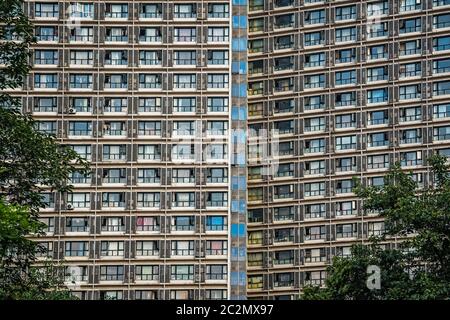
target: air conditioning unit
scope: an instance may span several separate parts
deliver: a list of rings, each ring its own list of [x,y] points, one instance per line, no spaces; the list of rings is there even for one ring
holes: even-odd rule
[[[69,203],[68,205],[67,203],[67,210],[73,210],[74,209],[73,205]]]
[[[68,113],[71,114],[76,114],[76,109],[71,107],[71,108],[68,109]]]

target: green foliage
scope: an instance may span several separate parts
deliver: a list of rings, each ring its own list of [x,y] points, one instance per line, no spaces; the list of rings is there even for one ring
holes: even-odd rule
[[[62,268],[49,262],[44,263],[42,267],[32,267],[31,264],[35,261],[37,253],[45,253],[44,248],[40,247],[36,242],[31,240],[26,236],[31,234],[36,235],[41,234],[44,225],[35,219],[30,219],[30,213],[27,207],[16,204],[10,204],[0,197],[0,299],[72,299],[70,292],[63,287]]]
[[[88,168],[87,163],[71,148],[58,144],[55,138],[37,131],[31,118],[12,111],[0,108],[0,192],[8,196],[8,201],[28,206],[33,213],[44,206],[40,192],[46,187],[61,192],[70,191],[70,186],[66,182],[71,172],[78,171],[86,172]]]
[[[324,288],[312,287],[305,288],[301,298],[307,300],[339,299],[352,300],[410,300],[450,299],[450,273],[449,269],[450,249],[449,237],[450,233],[450,187],[449,168],[444,157],[435,155],[427,159],[435,184],[421,189],[408,173],[403,172],[397,163],[385,177],[385,185],[381,187],[364,187],[358,182],[354,192],[364,201],[364,210],[377,211],[385,220],[385,234],[370,239],[370,243],[365,245],[360,244],[352,246],[351,257],[335,257],[327,270],[328,275]],[[367,269],[371,264],[380,267],[381,289],[369,289],[366,283],[368,278]],[[401,244],[396,248],[383,248],[382,244],[393,238],[401,239]]]
[[[61,267],[54,264],[51,260],[43,264],[36,260],[36,254],[45,253],[45,249],[30,239],[29,234],[38,237],[43,234],[44,226],[38,219],[38,211],[45,206],[41,194],[42,190],[52,190],[60,192],[70,191],[70,187],[66,182],[71,172],[76,171],[87,172],[88,166],[72,149],[58,144],[54,137],[38,132],[31,117],[20,114],[20,99],[11,95],[11,90],[21,87],[30,69],[29,58],[31,53],[30,46],[34,41],[33,28],[23,10],[23,0],[1,0],[0,5],[0,60],[3,65],[0,69],[0,299],[71,299],[70,293],[63,285]]]

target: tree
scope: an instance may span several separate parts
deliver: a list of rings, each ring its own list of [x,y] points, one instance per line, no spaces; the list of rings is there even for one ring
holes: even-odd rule
[[[36,266],[36,254],[45,252],[44,248],[31,240],[29,236],[39,237],[44,234],[44,225],[39,222],[39,210],[45,206],[42,195],[42,190],[52,190],[58,192],[69,192],[72,187],[66,183],[72,172],[77,171],[84,173],[88,171],[88,164],[69,147],[58,144],[54,137],[37,131],[33,119],[29,116],[20,113],[20,99],[9,95],[8,90],[21,87],[30,69],[29,61],[30,46],[33,42],[33,28],[22,10],[23,0],[1,0],[0,6],[0,59],[4,66],[0,68],[0,273],[0,299],[64,299],[70,297],[69,292],[62,287],[60,267],[50,261],[41,266]]]
[[[367,300],[416,299],[450,299],[450,274],[449,270],[450,248],[450,185],[449,168],[444,157],[434,155],[427,159],[434,184],[421,189],[409,173],[403,172],[397,163],[386,176],[384,187],[365,187],[358,182],[354,192],[364,201],[364,210],[377,211],[385,222],[385,233],[378,237],[372,237],[367,245],[359,244],[352,247],[350,257],[334,257],[332,264],[327,269],[328,276],[325,283],[325,288],[309,287],[304,289],[301,299],[363,299]],[[381,289],[370,289],[367,285],[368,276],[367,268],[374,265],[380,268]],[[388,242],[393,236],[403,240],[397,248],[383,248],[382,244]]]

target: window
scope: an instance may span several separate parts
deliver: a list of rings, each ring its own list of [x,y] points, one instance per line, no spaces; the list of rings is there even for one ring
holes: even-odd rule
[[[421,76],[421,63],[419,62],[417,63],[413,63],[401,64],[399,70],[399,77],[402,78],[410,77]]]
[[[194,4],[175,4],[174,11],[174,18],[183,19],[189,19],[196,18],[196,5]]]
[[[407,130],[402,130],[399,132],[400,136],[400,144],[422,143],[422,130],[420,129],[409,129]]]
[[[123,256],[124,254],[124,242],[122,241],[101,241],[101,256]]]
[[[173,194],[173,199],[172,206],[175,207],[194,207],[195,205],[195,194],[192,192],[176,192],[174,193]]]
[[[71,50],[70,53],[70,64],[77,65],[93,65],[93,51],[91,50],[85,51],[87,50]]]
[[[356,114],[353,113],[349,114],[337,115],[335,119],[335,125],[336,129],[357,127],[356,126]]]
[[[105,17],[108,18],[127,18],[128,16],[128,4],[116,4],[106,3],[105,6]]]
[[[319,248],[317,249],[306,249],[305,252],[305,263],[314,263],[325,262],[326,260],[326,255],[325,248]]]
[[[324,196],[325,194],[325,183],[323,182],[318,182],[314,183],[305,183],[304,186],[304,196],[307,197],[320,196]]]
[[[127,81],[128,83],[128,79],[127,74],[106,74],[105,77],[104,84],[104,88],[107,89],[126,89],[128,86]]]
[[[368,56],[369,60],[374,60],[387,58],[388,54],[387,45],[376,45],[374,46],[370,46],[368,49]]]
[[[72,42],[93,42],[93,27],[80,27],[76,28],[70,29],[69,41]],[[111,37],[115,36],[116,33],[118,33],[118,30],[123,30],[119,28],[114,28],[114,31],[110,28],[106,30],[107,34],[107,38],[106,36],[107,41],[111,41],[113,40],[108,40],[108,32],[110,36]],[[110,30],[109,32],[107,31]]]
[[[161,122],[159,121],[139,121],[138,124],[138,135],[147,136],[160,136],[161,134]]]
[[[57,98],[55,97],[42,97],[38,98],[36,97],[34,101],[34,112],[56,112],[57,108]]]
[[[162,87],[162,82],[161,75],[159,74],[139,74],[139,88],[142,89],[161,89]]]
[[[368,144],[367,142],[368,147],[381,147],[388,146],[389,144],[389,136],[388,132],[380,132],[376,133],[368,134],[367,139],[368,137]]]
[[[317,110],[322,109],[325,107],[324,97],[322,96],[312,96],[308,97],[305,97],[304,104],[305,111],[313,110]]]
[[[410,152],[404,152],[400,153],[400,162],[402,167],[409,166],[415,166],[422,165],[422,152],[420,151],[414,151]]]
[[[208,112],[227,112],[228,110],[228,98],[222,97],[208,97],[207,104]]]
[[[368,125],[376,125],[387,124],[389,119],[388,112],[387,110],[380,110],[378,111],[373,111],[368,113]]]
[[[34,77],[34,88],[47,89],[57,89],[58,87],[58,80],[57,74],[35,74]]]
[[[208,27],[208,42],[225,42],[229,41],[229,29],[226,27]]]
[[[370,82],[379,81],[388,80],[388,68],[384,66],[384,67],[367,68],[367,81]]]
[[[368,38],[376,38],[383,37],[388,35],[388,23],[386,22],[383,22],[379,23],[374,23],[370,25],[369,24],[367,30],[368,34]]]
[[[401,0],[400,3],[400,12],[405,12],[409,11],[420,10],[422,5],[421,0]]]
[[[294,26],[294,15],[292,14],[286,14],[282,15],[274,16],[274,23],[273,25],[274,29],[288,28]]]
[[[228,74],[208,74],[208,88],[228,88]]]
[[[55,229],[55,218],[53,217],[41,217],[37,220],[45,225],[44,230],[42,230],[46,233],[53,233]]]
[[[343,158],[340,158],[336,159],[336,170],[337,172],[341,172],[356,171],[356,157],[347,157]]]
[[[370,169],[377,169],[388,168],[390,163],[389,160],[389,155],[387,154],[382,154],[380,155],[371,155],[367,157],[367,168]]]
[[[340,224],[336,225],[336,238],[339,239],[345,238],[356,237],[357,227],[356,228],[356,223],[352,224]]]
[[[138,192],[137,195],[137,207],[140,208],[160,208],[160,193],[158,192]]]
[[[305,17],[305,25],[308,25],[325,23],[326,19],[325,12],[325,10],[321,9],[323,10],[317,10],[307,11],[304,13]]]
[[[287,57],[275,58],[274,61],[274,71],[284,71],[293,69],[294,65],[293,60],[291,56]]]
[[[120,51],[113,51],[109,50],[105,52],[105,65],[116,65],[114,66],[127,65],[128,63],[128,55],[127,51],[124,50]]]
[[[405,56],[409,55],[420,54],[421,52],[421,41],[419,40],[416,40],[412,41],[400,42],[400,56]],[[436,50],[435,46],[434,48],[433,46],[434,50]],[[450,44],[449,47],[450,49]]]
[[[351,135],[349,136],[344,136],[336,137],[336,150],[343,150],[356,149],[357,143],[357,136],[355,135]]]
[[[71,18],[85,18],[92,19],[94,16],[94,4],[92,3],[76,2],[74,2],[70,4],[69,14]]]
[[[279,36],[274,39],[275,50],[280,50],[292,48],[294,44],[293,39],[291,35],[287,35],[285,36]],[[262,40],[256,40],[261,42],[261,50],[262,52],[262,47],[263,45]]]
[[[193,280],[194,278],[194,266],[192,265],[172,265],[171,268],[171,280]]]
[[[262,0],[249,0],[249,11],[254,11],[263,10],[264,8],[264,1]]]
[[[307,132],[316,132],[325,130],[326,124],[325,117],[316,117],[314,118],[306,118],[304,121],[304,131]]]
[[[35,50],[34,59],[35,64],[44,65],[54,65],[58,64],[58,54],[57,50]]]
[[[100,281],[123,281],[124,277],[124,267],[122,266],[110,265],[112,266],[100,266]]]
[[[142,231],[140,232],[151,231],[159,231],[160,229],[159,217],[138,216],[136,219],[136,231]]]
[[[158,256],[159,254],[159,250],[158,241],[136,241],[136,256]]]
[[[35,29],[35,35],[37,39],[37,41],[58,41],[58,31],[56,27],[52,26],[36,26]]]
[[[187,89],[195,89],[196,87],[196,75],[194,74],[174,74],[174,88]]]
[[[161,158],[161,154],[160,145],[138,145],[138,160],[158,160]]]
[[[274,199],[281,199],[294,198],[294,185],[277,185],[279,186],[274,186],[274,193],[273,195]]]
[[[315,32],[305,33],[304,44],[306,46],[312,46],[324,44],[324,35],[323,31],[317,31],[319,32]]]
[[[345,180],[340,180],[336,181],[336,189],[335,193],[338,194],[351,193],[353,189],[354,185],[353,180],[349,179]]]
[[[124,145],[104,145],[103,148],[103,160],[125,160],[126,156],[126,146]]]
[[[90,160],[91,158],[91,146],[89,145],[72,145],[71,148],[81,157],[86,160]]]
[[[354,49],[343,49],[341,50],[336,50],[335,53],[335,63],[337,64],[342,63],[346,63],[355,62],[356,58],[356,50]]]
[[[35,123],[35,127],[37,131],[50,135],[56,135],[56,129],[57,131],[56,124],[57,126],[56,121],[36,121]]]
[[[356,6],[354,5],[349,6],[337,7],[335,13],[335,21],[353,20],[356,19]]]
[[[450,94],[450,81],[440,81],[442,82],[437,82],[433,83],[433,96],[445,95]]]
[[[54,3],[36,2],[35,5],[35,17],[44,18],[48,18],[52,17],[55,18],[59,16],[59,8],[58,3]]]
[[[70,74],[69,81],[70,79],[70,81],[69,85],[70,89],[92,89],[92,83],[93,85],[92,78],[92,74]]]
[[[104,192],[102,195],[102,205],[103,207],[114,208],[123,208],[125,205],[125,193],[121,192]]]
[[[320,53],[316,53],[310,54],[305,55],[304,60],[304,66],[305,68],[310,67],[314,67],[325,66],[325,53],[321,52]]]
[[[183,98],[174,98],[173,102],[174,108],[173,112],[194,112],[196,107],[196,98],[185,97]]]
[[[354,70],[350,70],[348,71],[336,72],[335,75],[335,85],[341,85],[356,84],[356,71]]]
[[[326,237],[326,227],[324,226],[313,226],[311,227],[305,227],[305,239],[306,241],[317,240],[325,239]]]
[[[161,34],[161,30],[160,28],[152,27],[149,27],[145,28],[140,28],[139,35],[139,42],[161,42],[162,38]]]
[[[228,242],[223,240],[206,240],[206,249],[205,254],[208,255],[223,255],[227,254],[227,248]]]
[[[325,139],[314,139],[310,140],[306,140],[305,142],[304,154],[313,153],[324,152],[325,150]]]
[[[304,87],[305,89],[320,88],[324,88],[325,86],[325,75],[323,74],[317,74],[315,75],[309,75],[305,76],[305,82]]]
[[[88,254],[88,242],[82,241],[68,241],[66,242],[65,243],[65,256],[68,257],[80,257],[87,256]]]
[[[175,51],[174,54],[174,64],[177,65],[195,65],[196,63],[196,51]]]
[[[135,280],[138,281],[158,281],[159,279],[159,266],[157,265],[137,265],[135,271]]]
[[[371,2],[367,4],[367,14],[369,17],[374,16],[378,16],[387,14],[389,10],[389,1],[386,0],[384,1]]]
[[[447,13],[447,14],[434,15],[433,18],[433,28],[438,29],[442,28],[446,28],[450,27],[450,14]]]
[[[414,19],[404,19],[399,21],[399,33],[402,34],[421,31],[421,18],[416,18]]]
[[[195,181],[195,173],[193,169],[172,169],[172,182],[175,183],[194,183]]]
[[[440,51],[449,50],[450,48],[450,36],[444,36],[442,37],[437,37],[433,38],[433,50],[436,51]]]
[[[137,182],[140,183],[160,183],[160,170],[158,169],[151,168],[147,168],[145,169],[138,169],[138,173]]]
[[[161,98],[139,98],[139,103],[138,112],[140,113],[149,112],[156,113],[160,113],[161,111]]]
[[[178,145],[173,145],[172,150],[172,159],[175,160],[194,160],[195,158],[195,145],[191,144],[176,144]]]
[[[450,104],[439,104],[433,106],[433,118],[436,119],[442,118],[446,118],[450,117]]]
[[[92,122],[88,121],[69,121],[69,132],[68,134],[72,136],[91,136],[92,134]]]
[[[347,216],[356,214],[357,207],[356,206],[356,201],[346,201],[342,202],[338,202],[335,204],[336,208],[336,216]]]
[[[388,100],[388,92],[386,88],[381,88],[383,89],[378,89],[368,90],[367,93],[367,102],[370,103],[378,103],[387,102]]]
[[[128,103],[126,98],[111,98],[107,97],[104,101],[104,107],[103,105],[104,112],[109,113],[113,113],[117,112],[118,113],[127,111],[127,107]]]
[[[402,86],[399,87],[399,100],[417,99],[421,97],[421,87],[419,83],[418,85],[414,85]]]
[[[226,207],[228,202],[228,193],[224,192],[209,192],[207,193],[207,197],[206,206],[209,207]]]
[[[225,3],[209,3],[208,6],[208,18],[228,18],[229,16],[229,5]]]
[[[433,63],[433,74],[445,73],[450,72],[450,59],[440,59],[438,60],[434,60]]]
[[[162,16],[162,7],[160,3],[152,4],[142,3],[140,6],[139,18],[144,19],[154,19],[161,18]]]
[[[340,42],[355,41],[357,38],[357,31],[356,27],[349,27],[345,28],[337,28],[335,32],[335,39],[336,43]]]
[[[207,216],[206,219],[206,231],[222,231],[227,230],[227,217],[223,216]]]
[[[193,256],[194,254],[194,241],[171,241],[171,255],[174,256]]]
[[[209,168],[207,172],[207,183],[226,183],[228,180],[227,173],[227,169],[223,168]]]
[[[422,116],[422,112],[421,107],[407,107],[409,108],[404,108],[400,109],[400,122],[404,122],[415,121],[421,120]]]
[[[259,32],[264,30],[264,18],[258,18],[256,19],[250,19],[249,22],[249,32]]]

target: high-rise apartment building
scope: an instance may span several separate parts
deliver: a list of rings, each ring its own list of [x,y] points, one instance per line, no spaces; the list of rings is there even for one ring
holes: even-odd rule
[[[347,256],[351,243],[364,242],[383,231],[383,222],[375,213],[361,211],[361,203],[352,192],[354,175],[366,185],[380,185],[389,166],[398,160],[404,169],[412,171],[419,184],[429,184],[431,180],[426,165],[426,158],[434,152],[450,155],[450,0],[378,0],[374,1],[288,0],[249,0],[248,91],[249,162],[248,169],[248,298],[283,299],[295,298],[304,285],[323,285],[326,266],[334,255]],[[266,130],[270,139],[266,147],[258,143],[258,139]]]
[[[383,223],[376,213],[361,211],[361,203],[352,192],[355,175],[366,185],[381,185],[388,167],[398,160],[423,186],[431,182],[425,159],[432,153],[450,154],[450,0],[208,0],[195,2],[151,0],[25,0],[25,9],[35,27],[37,42],[33,47],[32,71],[22,90],[13,93],[23,96],[24,111],[32,113],[40,130],[51,133],[91,162],[91,175],[72,174],[73,194],[44,194],[49,207],[41,212],[42,221],[48,224],[47,236],[38,240],[49,249],[50,256],[67,264],[67,282],[82,299],[295,299],[306,284],[322,285],[326,276],[325,269],[335,255],[347,256],[351,245],[383,232]],[[395,245],[397,238],[385,245]]]
[[[69,182],[75,186],[72,194],[45,194],[48,207],[41,212],[42,220],[48,225],[47,236],[38,240],[49,249],[50,256],[67,264],[67,278],[73,290],[83,299],[213,299],[242,298],[246,283],[230,283],[229,270],[236,276],[245,268],[245,254],[230,262],[230,250],[236,258],[245,246],[245,215],[230,216],[230,203],[245,205],[245,189],[229,187],[231,182],[245,183],[245,157],[229,162],[233,148],[245,156],[245,141],[229,142],[229,128],[245,128],[245,123],[231,117],[232,105],[242,109],[246,106],[246,96],[231,96],[232,83],[247,82],[239,69],[246,68],[246,7],[223,0],[193,1],[71,1],[42,0],[25,2],[25,10],[34,25],[37,44],[33,46],[33,69],[22,91],[24,111],[32,113],[40,130],[54,134],[61,143],[69,145],[91,163],[92,173],[88,176],[74,173]],[[243,39],[234,51],[231,47],[232,37]],[[231,65],[238,67],[237,72],[231,72]]]

